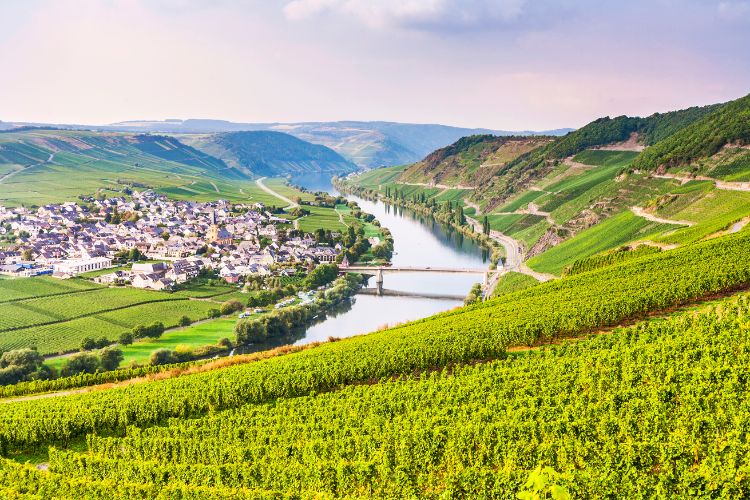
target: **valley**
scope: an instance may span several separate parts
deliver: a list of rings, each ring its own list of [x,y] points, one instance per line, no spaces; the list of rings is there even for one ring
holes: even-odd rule
[[[236,132],[194,136],[36,129],[0,133],[3,272],[0,282],[0,449],[0,490],[13,494],[61,492],[64,497],[115,490],[122,496],[189,495],[234,498],[286,495],[346,497],[512,496],[530,490],[530,478],[542,476],[562,491],[584,496],[668,490],[678,495],[697,483],[710,493],[735,489],[737,462],[722,453],[712,428],[725,429],[720,441],[740,450],[743,421],[720,411],[707,412],[692,391],[711,392],[713,404],[741,415],[746,340],[750,203],[747,122],[734,123],[750,101],[742,100],[639,118],[602,118],[564,136],[468,136],[413,163],[361,171],[329,152],[280,137]],[[447,269],[492,270],[486,287],[476,275],[439,271]],[[703,460],[720,465],[721,475],[695,467],[695,447]],[[653,472],[668,463],[678,479]],[[384,281],[373,287],[376,269],[386,270]],[[637,453],[622,443],[639,443]]]

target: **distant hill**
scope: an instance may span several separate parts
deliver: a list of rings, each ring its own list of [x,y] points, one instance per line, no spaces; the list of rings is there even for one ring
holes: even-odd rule
[[[249,180],[247,172],[227,165],[223,161],[187,145],[172,137],[154,135],[53,129],[25,128],[0,132],[0,205],[36,205],[76,199],[81,194],[92,194],[101,189],[117,193],[129,187],[149,188],[180,197],[228,197],[233,184],[240,180]]]
[[[561,129],[537,132],[531,131],[508,131],[457,127],[429,124],[409,124],[389,122],[344,121],[330,122],[272,123],[238,123],[221,120],[195,119],[171,119],[162,121],[127,121],[104,126],[94,126],[67,124],[54,126],[62,128],[88,129],[106,131],[117,131],[139,133],[198,134],[208,134],[243,131],[274,131],[287,133],[306,141],[327,146],[358,166],[368,168],[391,165],[402,165],[417,161],[436,149],[449,145],[464,136],[479,134],[506,135],[563,135],[573,129]],[[50,125],[44,124],[15,123],[16,126],[27,125]]]
[[[480,186],[489,181],[509,162],[528,152],[550,143],[554,138],[547,136],[521,137],[514,136],[475,135],[462,138],[449,146],[437,150],[427,156],[422,160],[409,166],[399,177],[399,182],[410,183],[422,183],[455,186]]]
[[[577,130],[571,132],[551,144],[543,153],[546,158],[559,159],[575,154],[587,148],[601,146],[635,139],[634,145],[639,145],[643,147],[652,145],[716,111],[721,105],[715,104],[701,107],[692,107],[687,109],[665,113],[656,113],[645,118],[637,117],[620,116],[615,118],[606,117],[598,119]]]
[[[206,135],[191,135],[181,136],[182,140],[200,150],[224,161],[227,165],[245,172],[249,175],[272,176],[279,176],[318,172],[326,172],[337,175],[350,173],[357,170],[356,166],[328,147],[307,142],[288,134],[270,131],[244,131]]]

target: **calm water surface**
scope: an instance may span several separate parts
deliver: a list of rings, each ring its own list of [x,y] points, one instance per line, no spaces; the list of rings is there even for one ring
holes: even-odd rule
[[[430,218],[399,208],[386,205],[379,201],[371,201],[348,195],[348,199],[356,201],[364,211],[375,215],[382,225],[390,230],[394,239],[394,255],[392,260],[394,266],[417,266],[471,268],[486,268],[489,264],[487,253],[472,241]],[[352,303],[340,308],[298,334],[295,343],[300,344],[326,339],[330,336],[345,337],[372,331],[382,327],[429,316],[461,305],[463,301],[404,297],[381,297],[357,294]],[[403,291],[465,295],[474,283],[481,281],[482,275],[439,274],[433,273],[386,273],[384,277],[384,288]],[[329,177],[309,175],[301,178],[293,178],[292,182],[314,191],[323,190],[334,193]]]

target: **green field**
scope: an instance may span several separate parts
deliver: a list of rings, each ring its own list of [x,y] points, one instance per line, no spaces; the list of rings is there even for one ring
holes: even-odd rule
[[[14,174],[0,182],[0,203],[6,206],[37,205],[74,200],[81,194],[94,195],[100,188],[107,195],[120,195],[125,186],[148,187],[175,199],[206,201],[223,199],[234,202],[257,202],[277,206],[283,204],[278,198],[262,190],[244,173],[228,167],[220,161],[188,146],[171,137],[64,130],[39,130],[0,134],[0,173],[15,170]],[[290,198],[312,199],[312,195],[300,192],[288,186],[283,179],[272,179],[264,181],[268,187]]]
[[[0,290],[5,301],[0,304],[0,350],[6,350],[34,346],[43,354],[49,354],[77,349],[84,337],[105,337],[114,341],[121,333],[138,325],[161,321],[168,327],[176,326],[180,317],[186,315],[195,320],[204,319],[210,309],[219,307],[217,302],[193,300],[171,294],[128,288],[106,288],[81,280],[58,281],[51,278],[38,277],[25,279],[3,280],[0,284]]]
[[[638,155],[638,152],[630,151],[592,150],[591,149],[580,152],[572,159],[580,163],[599,166],[616,166],[621,168],[629,166]]]
[[[722,156],[721,159],[715,162],[705,162],[710,163],[710,167],[707,169],[707,173],[710,177],[722,180],[736,182],[745,182],[750,181],[750,151],[743,149],[731,149]]]
[[[239,289],[235,286],[219,285],[213,286],[206,284],[193,284],[187,288],[179,290],[172,294],[176,296],[192,298],[215,298],[235,292]]]
[[[687,183],[679,189],[672,191],[672,195],[667,202],[659,207],[656,212],[659,216],[672,219],[691,221],[696,222],[695,226],[681,229],[672,234],[659,238],[659,241],[682,244],[700,239],[704,237],[728,228],[734,223],[750,214],[750,192],[723,190],[715,188],[711,182],[703,181]]]
[[[142,364],[147,363],[152,352],[158,349],[168,349],[173,350],[179,347],[186,347],[193,348],[213,345],[223,338],[234,339],[234,327],[237,321],[235,318],[213,320],[183,328],[166,332],[158,339],[133,343],[122,347],[124,358],[123,367],[134,361]]]
[[[237,320],[233,318],[223,318],[205,322],[187,327],[166,331],[159,339],[137,341],[130,345],[119,346],[122,351],[124,359],[120,366],[127,366],[134,361],[143,364],[148,363],[151,353],[158,349],[168,349],[173,350],[179,347],[186,347],[193,348],[213,345],[223,338],[234,339],[234,326]],[[49,366],[59,369],[67,362],[67,357],[59,357],[45,361]]]
[[[373,169],[358,175],[356,178],[357,185],[377,190],[381,185],[390,183],[395,181],[398,177],[408,166],[395,166],[391,167]]]
[[[531,202],[544,195],[544,191],[530,190],[522,193],[516,197],[515,197],[508,203],[496,209],[496,212],[512,212],[521,209],[526,208],[529,202]]]
[[[651,222],[639,217],[628,211],[612,217],[584,231],[539,255],[528,260],[528,266],[537,271],[559,275],[565,266],[570,264],[579,259],[597,254],[633,241],[658,237],[662,233],[676,228],[676,226]]]
[[[299,219],[298,225],[300,230],[307,232],[312,232],[316,229],[320,228],[333,231],[342,232],[346,230],[347,226],[341,223],[339,216],[336,210],[331,208],[311,206],[304,206],[305,210],[309,210],[310,214]],[[352,216],[345,220],[353,221]]]
[[[0,276],[3,280],[0,286],[0,303],[15,301],[24,299],[44,297],[84,291],[88,290],[99,289],[99,286],[80,279],[62,280],[50,277],[42,276],[31,278],[10,278],[0,274]]]
[[[539,281],[535,278],[528,275],[516,272],[508,272],[500,278],[493,292],[493,297],[526,289],[539,284]]]

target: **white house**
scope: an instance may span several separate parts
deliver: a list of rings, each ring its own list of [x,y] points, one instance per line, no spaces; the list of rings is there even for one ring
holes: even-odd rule
[[[54,273],[57,274],[65,274],[74,276],[83,273],[112,267],[112,259],[105,257],[94,257],[86,259],[71,259],[58,262],[53,265]]]

